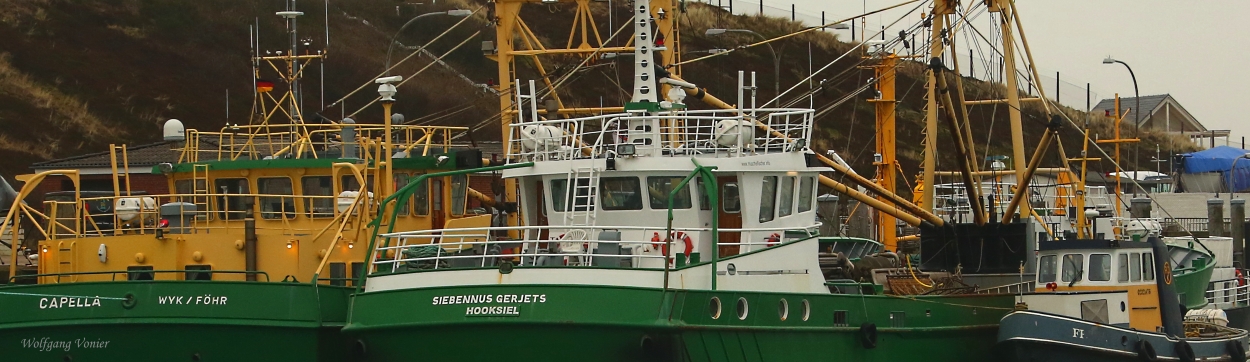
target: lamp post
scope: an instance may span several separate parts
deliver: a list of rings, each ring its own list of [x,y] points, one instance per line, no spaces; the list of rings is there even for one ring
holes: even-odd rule
[[[780,63],[781,59],[779,54],[775,50],[770,43],[765,43],[768,47],[773,56],[774,66],[774,81],[775,95],[780,97]],[[751,30],[745,29],[720,29],[714,28],[712,29],[707,29],[705,33],[706,36],[714,36],[729,33],[744,33],[753,35],[763,40],[767,41],[769,39],[762,35]]]
[[[1129,72],[1133,82],[1135,98],[1134,115],[1134,123],[1135,127],[1134,134],[1134,138],[1139,138],[1140,116],[1142,111],[1140,108],[1140,96],[1138,90],[1138,86],[1134,73],[1129,65],[1122,61],[1109,57],[1108,57],[1103,60],[1102,64],[1111,64],[1118,63],[1124,65]],[[1137,180],[1137,165],[1139,158],[1139,142],[1134,142],[1134,155],[1133,160],[1134,166],[1133,179]],[[1136,197],[1137,193],[1136,187],[1134,187],[1133,196]]]
[[[393,36],[389,44],[385,66],[385,72],[384,76],[389,76],[391,65],[390,61],[392,52],[398,36],[409,26],[414,23],[419,19],[430,16],[445,15],[459,17],[463,17],[471,15],[473,12],[469,10],[458,9],[422,14],[414,17],[404,24]]]

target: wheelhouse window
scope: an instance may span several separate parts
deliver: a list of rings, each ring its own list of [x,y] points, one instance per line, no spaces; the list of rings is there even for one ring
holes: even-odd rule
[[[411,178],[407,173],[393,173],[394,192],[408,185]],[[410,214],[409,198],[404,198],[402,199],[396,199],[396,205],[397,215],[405,216]]]
[[[333,191],[332,176],[306,176],[301,179],[302,193],[304,197],[304,204],[305,212],[309,217],[316,218],[328,218],[334,216],[335,201]]]
[[[206,179],[200,179],[194,180],[190,179],[175,180],[175,193],[179,195],[179,201],[192,203],[196,205],[197,209],[196,218],[201,219],[205,219],[208,211],[208,198],[194,196],[197,190],[207,190]],[[207,191],[212,194],[212,189]]]
[[[1142,253],[1142,279],[1148,281],[1155,280],[1155,270],[1153,260],[1153,253]]]
[[[354,175],[343,175],[340,179],[343,191],[361,191],[361,186]],[[372,192],[374,189],[374,179],[373,175],[365,175],[365,190]]]
[[[566,202],[568,198],[567,180],[561,179],[556,179],[551,181],[551,185],[549,194],[550,196],[550,205],[552,205],[552,210],[556,212],[562,212],[566,211]]]
[[[280,195],[294,195],[291,178],[285,177],[272,177],[270,178],[258,178],[257,182],[260,195],[259,199],[261,206],[261,217],[264,219],[292,219],[296,217],[294,197]]]
[[[451,177],[451,213],[454,215],[461,215],[465,214],[467,202],[466,201],[468,187],[469,183],[467,175],[456,175]]]
[[[429,200],[430,192],[428,179],[419,182],[415,188],[413,194],[413,204],[414,214],[420,216],[425,216],[429,215]],[[418,175],[414,175],[414,177],[419,177]]]
[[[1122,253],[1117,255],[1117,282],[1126,282],[1130,280],[1129,271],[1129,263],[1128,254]]]
[[[1089,260],[1089,280],[1094,281],[1109,281],[1111,278],[1111,255],[1107,254],[1091,254]]]
[[[711,210],[710,200],[706,191],[704,181],[701,177],[696,179],[696,193],[698,194],[700,201],[700,210]]]
[[[1141,280],[1141,269],[1142,265],[1141,260],[1141,253],[1129,253],[1130,263],[1130,269],[1129,273],[1131,277],[1131,282],[1137,282]]]
[[[602,200],[602,209],[611,211],[622,210],[641,210],[643,205],[639,179],[638,177],[609,177],[600,179],[600,196]],[[689,208],[689,195],[687,195],[686,207]]]
[[[723,210],[727,213],[739,213],[741,210],[741,202],[738,183],[736,182],[730,182],[725,184],[722,190],[721,202],[723,203]]]
[[[648,177],[648,191],[650,203],[650,208],[658,210],[667,210],[669,197],[672,192],[680,183],[684,177],[664,176]],[[673,209],[687,209],[691,208],[690,190],[687,189],[679,190],[673,196]]]
[[[778,176],[764,176],[761,189],[761,197],[759,218],[759,222],[765,222],[772,221],[775,217]]]
[[[217,199],[217,202],[221,218],[227,220],[241,220],[251,215],[252,202],[252,197],[244,195],[250,193],[248,180],[244,178],[230,178],[228,179],[216,179],[214,183],[216,193],[221,194]],[[239,196],[229,196],[231,195],[241,195]]]
[[[1038,273],[1038,283],[1045,283],[1054,282],[1056,279],[1056,261],[1057,257],[1054,255],[1042,256],[1039,260]]]
[[[803,177],[800,182],[798,208],[798,212],[801,213],[809,211],[813,208],[815,177]]]
[[[1061,266],[1061,281],[1066,282],[1079,281],[1083,272],[1083,254],[1064,254]]]
[[[791,176],[781,178],[780,184],[779,211],[779,217],[783,217],[791,215],[794,209],[794,190],[796,179],[796,177]]]

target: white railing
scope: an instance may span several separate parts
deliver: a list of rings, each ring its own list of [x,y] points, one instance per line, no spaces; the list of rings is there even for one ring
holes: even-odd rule
[[[618,153],[620,145],[632,145],[636,156],[705,157],[738,157],[764,153],[789,152],[807,148],[810,143],[813,109],[752,109],[748,110],[723,110],[667,111],[652,115],[625,113],[566,119],[518,122],[510,125],[509,163],[584,158],[599,158]]]
[[[976,292],[980,294],[1019,294],[1031,292],[1035,289],[1036,281],[1026,281],[1024,282],[1015,283],[982,289]]]
[[[1222,307],[1227,306],[1234,306],[1250,304],[1250,283],[1243,284],[1237,279],[1226,279],[1228,280],[1211,281],[1205,295],[1208,302]]]
[[[383,234],[379,245],[371,255],[371,272],[382,270],[464,268],[494,268],[500,261],[508,260],[519,266],[592,266],[655,269],[663,269],[666,258],[670,266],[676,266],[679,258],[684,258],[685,264],[697,262],[692,257],[701,250],[699,240],[711,240],[711,228],[673,228],[672,233],[671,250],[665,255],[666,241],[664,228],[632,226],[523,226],[519,227],[494,227],[430,230]],[[816,236],[818,225],[807,229],[762,228],[718,229],[721,234],[730,233],[739,236],[739,242],[720,242],[716,248],[701,248],[706,251],[721,252],[721,247],[737,247],[739,254],[763,249],[784,243]],[[519,235],[518,239],[503,235]],[[702,261],[708,261],[711,257],[702,257]]]

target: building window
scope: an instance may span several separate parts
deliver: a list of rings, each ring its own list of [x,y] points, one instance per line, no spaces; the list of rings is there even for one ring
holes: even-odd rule
[[[271,178],[258,178],[257,182],[260,195],[259,198],[261,208],[261,215],[263,219],[294,219],[296,215],[294,199],[295,198],[281,195],[294,195],[291,178],[286,177],[275,177]]]
[[[682,181],[684,177],[662,176],[656,177],[648,177],[648,191],[650,202],[650,208],[659,210],[667,210],[669,197],[672,192]],[[672,198],[674,209],[687,209],[691,208],[691,202],[689,190],[678,190]]]
[[[764,176],[762,181],[759,222],[765,222],[772,221],[775,217],[778,176]]]
[[[600,179],[600,196],[602,200],[602,209],[610,211],[627,210],[642,210],[642,201],[639,177],[609,177]],[[689,197],[687,194],[686,199],[686,207],[689,208]]]

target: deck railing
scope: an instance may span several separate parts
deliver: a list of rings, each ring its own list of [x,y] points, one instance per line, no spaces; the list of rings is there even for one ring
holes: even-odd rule
[[[1207,299],[1208,303],[1217,304],[1222,306],[1244,306],[1250,304],[1250,283],[1246,283],[1245,279],[1234,278],[1225,280],[1211,281],[1205,295]]]
[[[179,162],[186,163],[247,159],[280,158],[371,158],[365,155],[377,146],[376,140],[383,138],[385,127],[377,124],[283,124],[271,125],[229,126],[216,133],[191,129],[186,132],[187,141],[182,147]],[[427,155],[431,152],[445,153],[449,151],[453,134],[468,131],[466,127],[395,125],[391,128],[394,150],[404,151],[410,154]],[[376,150],[372,150],[376,157]]]
[[[672,250],[665,255],[665,228],[632,226],[524,226],[518,227],[470,228],[414,231],[381,235],[384,239],[371,256],[371,272],[426,269],[463,268],[493,268],[506,259],[516,266],[592,266],[657,269],[664,269],[664,258],[673,267],[711,259],[705,256],[699,261],[697,241],[711,241],[711,228],[673,228]],[[737,254],[764,249],[784,243],[816,236],[816,227],[806,229],[764,228],[720,229],[718,233],[739,235],[739,242],[719,242],[716,252],[723,248],[737,248]],[[688,247],[692,254],[685,254]],[[514,239],[508,234],[520,236]]]

